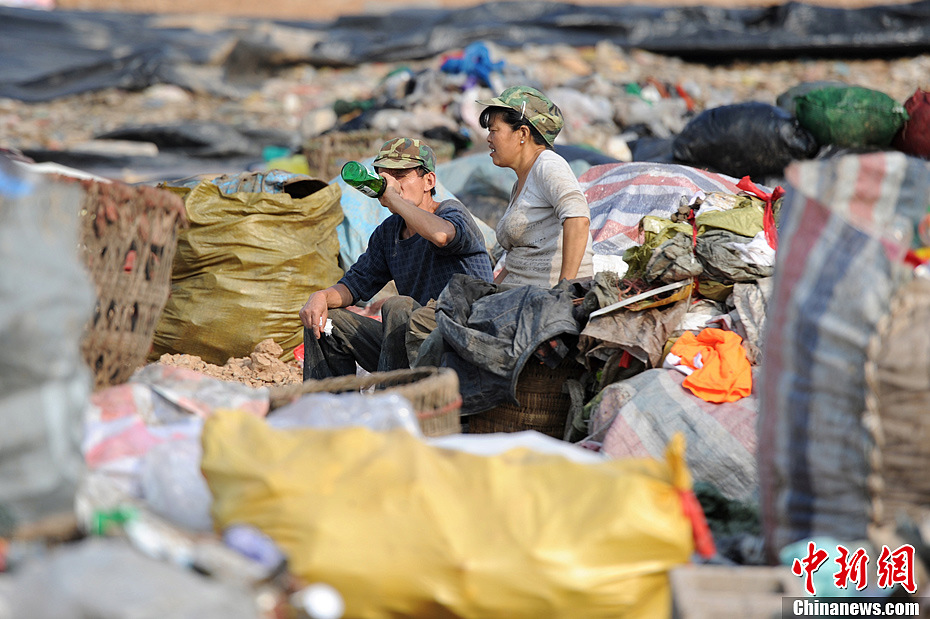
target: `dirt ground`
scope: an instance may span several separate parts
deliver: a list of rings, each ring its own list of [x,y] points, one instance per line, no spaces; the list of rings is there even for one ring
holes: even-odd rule
[[[34,103],[0,98],[0,147],[24,150],[82,150],[91,147],[97,136],[127,127],[209,121],[256,131],[270,131],[299,136],[305,145],[327,127],[321,121],[331,115],[335,100],[363,100],[373,95],[379,83],[397,67],[439,69],[440,56],[419,61],[399,63],[370,63],[355,67],[336,68],[301,65],[284,69],[263,80],[259,88],[246,97],[235,99],[159,83],[137,92],[113,88]],[[761,62],[735,61],[711,66],[638,50],[621,50],[609,45],[580,49],[556,45],[494,51],[494,57],[523,70],[546,90],[572,83],[617,85],[653,81],[686,86],[697,111],[748,100],[773,104],[788,89],[806,81],[840,81],[879,89],[902,103],[918,88],[930,88],[930,54],[901,58],[848,59],[804,58]],[[208,11],[232,14],[239,10],[235,0],[221,3],[214,0],[198,0],[182,7],[170,7],[171,0],[117,0],[59,0],[59,7]],[[302,2],[301,6],[312,6],[316,17],[356,10],[373,10],[374,3],[363,0],[347,0],[339,2]],[[288,0],[272,0],[272,4],[261,4],[263,17],[286,17]],[[477,4],[477,0],[431,0],[428,6]],[[150,177],[128,170],[119,178],[128,182],[146,182]],[[381,0],[381,9],[418,5],[398,0]],[[863,0],[813,0],[821,4],[856,5]],[[655,0],[661,4],[697,4],[696,0]],[[476,140],[476,149],[484,149],[483,141]],[[722,0],[708,0],[707,4],[723,4]],[[579,141],[598,149],[601,144]]]
[[[231,125],[312,135],[314,114],[331,107],[335,100],[371,97],[372,89],[395,67],[388,63],[371,63],[365,66],[339,69],[296,66],[265,81],[259,90],[243,100],[234,100],[160,84],[136,93],[113,89],[71,96],[48,102],[28,103],[0,98],[0,146],[21,149],[72,149],[106,132],[141,124],[166,124],[183,121],[214,121]],[[571,50],[563,47],[556,52],[541,50],[508,50],[502,58],[512,65],[522,66],[546,88],[556,87],[582,74],[627,83],[655,79],[668,83],[694,83],[694,97],[698,110],[735,102],[754,100],[773,104],[779,94],[803,81],[836,80],[877,88],[901,102],[930,83],[930,55],[896,59],[799,59],[795,61],[741,62],[715,66],[688,63],[680,59],[637,51],[604,60],[598,50]],[[331,2],[296,0],[273,0],[269,3],[252,3],[241,0],[56,0],[61,9],[110,9],[126,11],[191,13],[223,15],[259,15],[265,18],[327,19],[357,12],[383,12],[405,7],[444,7],[478,5],[480,0],[338,0]],[[738,4],[722,0],[652,0],[647,4],[745,6],[771,4],[765,0],[745,0]],[[850,7],[867,5],[869,0],[811,0],[813,4]],[[403,64],[414,68],[439,67],[439,58]],[[576,4],[633,4],[625,0],[576,0]],[[199,21],[211,19],[206,15],[199,15]]]
[[[63,9],[92,10],[109,10],[146,13],[203,13],[232,16],[247,16],[280,19],[284,18],[317,21],[329,20],[341,15],[372,13],[376,14],[389,12],[404,8],[419,8],[430,9],[463,7],[483,4],[485,0],[340,0],[329,2],[298,0],[275,0],[259,3],[243,0],[58,0],[57,6]],[[730,0],[650,0],[646,3],[623,0],[574,0],[570,4],[585,5],[618,5],[679,6],[703,5],[734,8],[741,7],[757,7],[781,4],[770,0],[743,0],[737,3]],[[849,8],[879,4],[873,0],[808,0],[808,4]],[[907,0],[890,0],[881,4],[903,4]],[[520,3],[514,2],[514,7],[517,11]]]
[[[211,121],[238,126],[304,133],[317,111],[331,108],[336,99],[366,98],[394,67],[391,63],[373,63],[357,67],[338,69],[297,66],[265,81],[260,89],[245,99],[237,100],[186,91],[171,85],[156,85],[137,92],[113,89],[70,96],[46,102],[30,103],[0,98],[0,146],[22,149],[73,149],[99,135],[122,127],[146,124],[168,124],[184,121]],[[622,54],[614,50],[607,62],[597,58],[598,50],[585,49],[576,50],[562,47],[556,50],[509,50],[504,57],[510,65],[525,67],[546,89],[558,86],[584,72],[618,83],[642,82],[652,77],[667,83],[686,83],[695,85],[693,96],[698,110],[735,102],[753,100],[774,104],[778,95],[803,81],[834,80],[874,86],[901,102],[905,101],[919,87],[930,86],[930,55],[896,59],[808,59],[792,61],[744,62],[710,66],[640,51]],[[439,68],[439,58],[400,65]]]

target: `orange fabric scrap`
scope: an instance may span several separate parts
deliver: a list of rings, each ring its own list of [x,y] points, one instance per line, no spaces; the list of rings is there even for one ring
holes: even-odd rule
[[[734,332],[713,328],[706,328],[696,335],[691,332],[685,332],[673,345],[669,353],[681,358],[681,363],[695,370],[681,383],[695,395],[706,401],[716,403],[736,401],[750,394],[752,387],[751,365],[741,344],[742,338]]]

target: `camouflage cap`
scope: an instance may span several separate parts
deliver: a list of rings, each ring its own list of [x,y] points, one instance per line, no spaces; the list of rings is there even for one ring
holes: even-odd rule
[[[483,105],[509,108],[521,113],[551,146],[564,125],[563,117],[559,108],[547,97],[535,88],[524,86],[516,86],[504,90],[499,96],[492,99],[476,101]]]
[[[410,138],[395,138],[385,142],[381,148],[377,157],[373,162],[373,166],[391,169],[402,169],[415,168],[421,166],[431,172],[435,172],[436,160],[433,150],[420,139]]]

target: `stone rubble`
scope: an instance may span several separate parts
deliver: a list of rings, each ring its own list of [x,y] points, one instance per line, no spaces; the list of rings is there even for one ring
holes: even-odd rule
[[[284,362],[280,360],[284,350],[270,338],[258,343],[249,357],[237,358],[230,358],[225,365],[219,366],[205,362],[199,356],[184,354],[164,354],[158,359],[160,364],[190,369],[225,381],[242,383],[252,387],[258,387],[297,384],[302,383],[302,368],[296,361]]]

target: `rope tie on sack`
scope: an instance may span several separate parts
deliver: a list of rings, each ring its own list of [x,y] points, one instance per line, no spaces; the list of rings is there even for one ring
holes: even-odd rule
[[[763,227],[765,234],[766,241],[773,250],[777,250],[778,242],[778,234],[774,219],[773,204],[785,194],[785,190],[781,186],[777,186],[770,194],[762,190],[750,180],[749,176],[745,176],[736,184],[740,189],[763,200],[765,204],[763,219]]]

